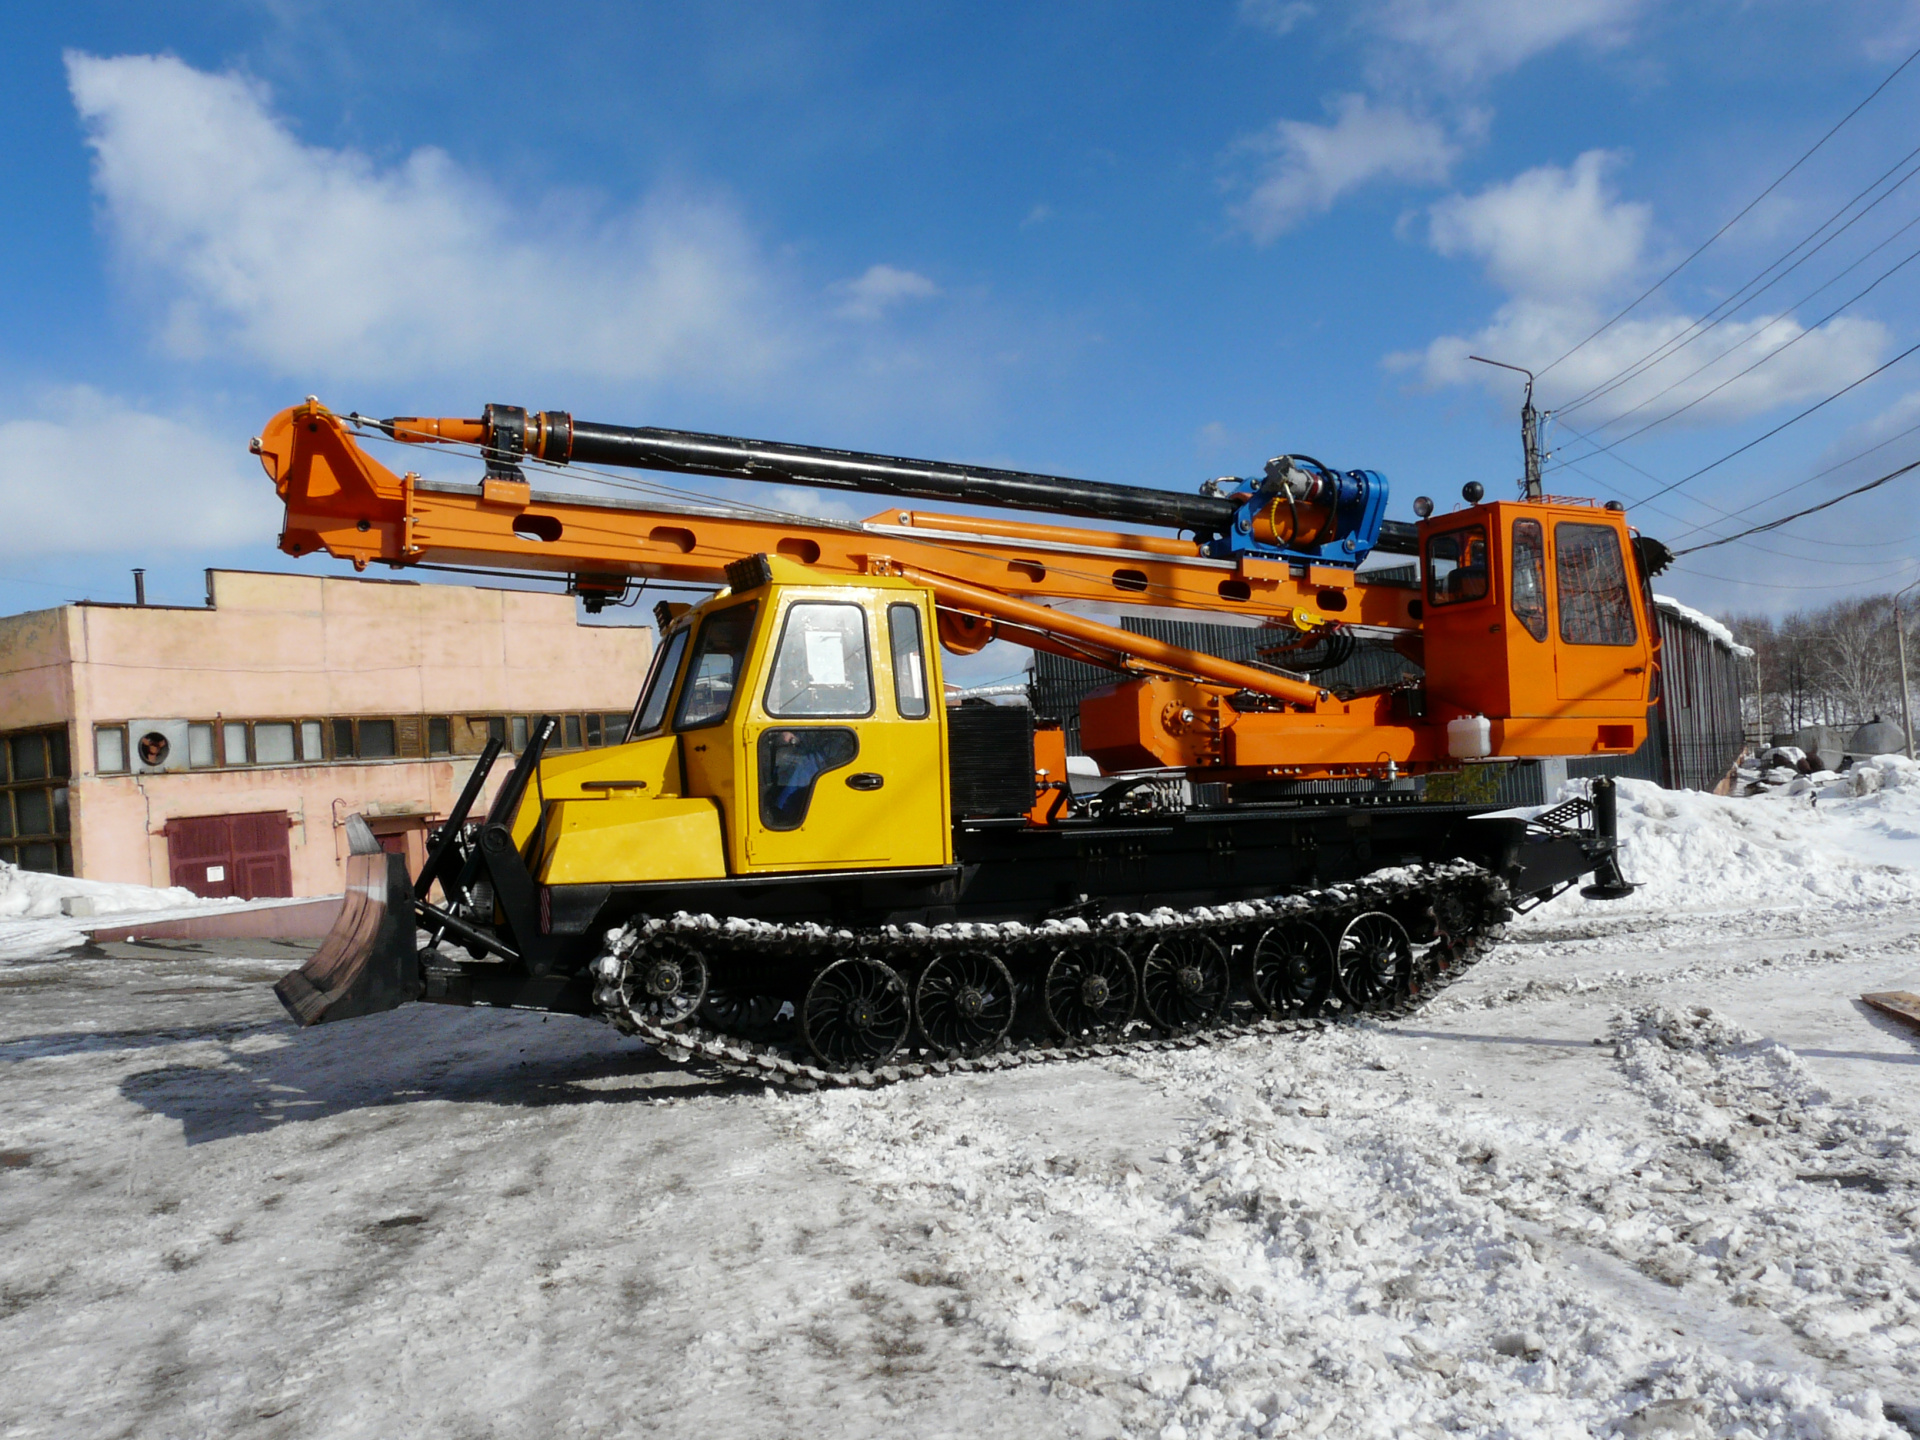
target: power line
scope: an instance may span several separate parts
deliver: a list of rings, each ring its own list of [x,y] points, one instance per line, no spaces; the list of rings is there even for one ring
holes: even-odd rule
[[[1730,519],[1735,518],[1773,500],[1811,483],[1920,430],[1920,424],[1916,424],[1822,470],[1751,502],[1736,511],[1720,513]],[[1694,525],[1677,539],[1706,529],[1717,521]],[[1810,540],[1806,543],[1830,543],[1841,544],[1850,542],[1819,542]],[[1698,504],[1708,504],[1693,497]]]
[[[1821,409],[1920,350],[1919,342],[1883,364],[1754,439],[1676,481],[1670,483],[1645,499],[1652,500],[1690,482],[1771,438],[1792,425]]]
[[[1600,447],[1577,458],[1584,459],[1617,447],[1686,412],[1780,355],[1833,319],[1920,256],[1920,249],[1916,249],[1900,260],[1858,292],[1811,325],[1803,328],[1796,334],[1743,369],[1728,377],[1681,406]],[[1692,379],[1779,322],[1777,319],[1680,379],[1673,382],[1634,408],[1636,410]],[[1611,424],[1626,417],[1622,415],[1606,423]]]
[[[1739,288],[1697,320],[1620,371],[1557,408],[1557,414],[1570,414],[1619,387],[1715,328],[1782,281],[1888,199],[1920,173],[1918,165],[1824,239],[1751,294],[1747,291],[1885,181],[1892,173],[1920,153],[1920,147],[1915,147]],[[1890,236],[1826,283],[1831,284],[1892,240]]]
[[[1795,520],[1832,507],[1844,501],[1882,486],[1903,475],[1920,468],[1920,460],[1915,460],[1872,481],[1812,506],[1737,533],[1675,551],[1676,558],[1738,541],[1752,535],[1779,528]]]
[[[1610,328],[1662,287],[1749,213],[1796,171],[1874,99],[1920,55],[1920,48],[1915,49],[1875,89],[1844,116],[1777,178],[1711,236],[1634,300],[1582,340],[1538,372],[1542,377]]]

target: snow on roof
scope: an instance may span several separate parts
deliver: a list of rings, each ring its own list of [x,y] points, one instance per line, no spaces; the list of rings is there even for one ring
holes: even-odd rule
[[[1743,658],[1751,658],[1754,652],[1751,648],[1738,644],[1730,630],[1720,621],[1673,598],[1656,594],[1653,598],[1658,606],[1703,630],[1708,636],[1729,648],[1734,655]]]

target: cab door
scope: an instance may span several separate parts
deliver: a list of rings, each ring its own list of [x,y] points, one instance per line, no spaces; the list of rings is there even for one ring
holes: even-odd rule
[[[747,854],[750,868],[784,870],[946,864],[951,850],[940,727],[933,711],[923,603],[914,591],[785,592],[766,673],[744,736],[747,784],[739,797],[748,835]]]
[[[1616,702],[1629,714],[1646,703],[1650,643],[1634,600],[1622,527],[1596,520],[1558,519],[1553,522],[1556,693],[1564,701]]]

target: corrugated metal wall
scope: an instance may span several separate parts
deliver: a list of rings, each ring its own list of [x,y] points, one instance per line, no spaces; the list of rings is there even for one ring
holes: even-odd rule
[[[1649,739],[1634,755],[1569,758],[1566,769],[1570,778],[1605,774],[1653,780],[1670,788],[1713,789],[1742,754],[1744,740],[1739,706],[1748,678],[1747,664],[1695,623],[1659,607],[1662,699],[1649,710]],[[1092,690],[1116,682],[1114,672],[1038,652],[1029,693],[1036,713],[1062,721],[1071,753],[1080,753],[1078,701]],[[1287,664],[1285,658],[1260,656],[1259,651],[1282,641],[1285,631],[1130,617],[1122,622],[1129,631],[1237,661]],[[1360,642],[1350,659],[1315,674],[1329,688],[1371,689],[1420,672],[1418,668],[1381,642]],[[1525,760],[1504,768],[1497,800],[1505,804],[1543,804],[1545,787],[1538,763]]]

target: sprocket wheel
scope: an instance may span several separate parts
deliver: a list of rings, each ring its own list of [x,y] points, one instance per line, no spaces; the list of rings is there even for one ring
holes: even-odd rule
[[[813,1055],[825,1066],[838,1069],[858,1069],[882,1064],[902,1046],[911,1027],[911,1009],[906,983],[890,966],[869,956],[847,956],[828,965],[813,979],[800,1008],[801,1033]]]
[[[936,958],[923,972],[915,989],[914,1008],[921,1035],[931,1050],[951,1058],[970,1058],[994,1049],[1007,1034],[1015,1016],[1015,992],[1011,973],[999,959],[981,952],[963,952]]]
[[[1337,979],[1340,998],[1357,1010],[1377,1009],[1410,992],[1414,979],[1412,942],[1402,924],[1384,912],[1374,911],[1355,916],[1342,931],[1337,951]]]
[[[1102,1039],[1117,1036],[1134,1014],[1138,992],[1138,977],[1133,961],[1123,948],[1109,942],[1060,951],[1051,961],[1044,980],[1042,997],[1047,1023],[1053,1032],[1063,1038]]]
[[[645,938],[626,955],[618,983],[620,1002],[636,1017],[659,1027],[670,1027],[684,1023],[699,1009],[707,993],[709,969],[704,954],[686,939],[664,933]]]
[[[1168,936],[1154,943],[1141,967],[1141,996],[1144,1009],[1156,1025],[1171,1032],[1206,1026],[1218,1019],[1226,1004],[1231,986],[1230,968],[1223,948],[1209,936],[1195,933]]]
[[[1296,920],[1273,926],[1260,935],[1253,948],[1251,981],[1256,1003],[1273,1018],[1317,1015],[1332,993],[1335,983],[1334,953],[1321,929],[1306,921]]]

